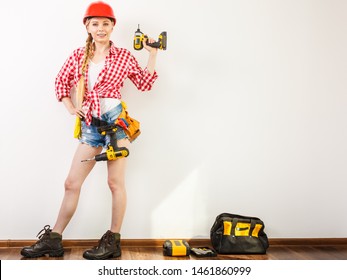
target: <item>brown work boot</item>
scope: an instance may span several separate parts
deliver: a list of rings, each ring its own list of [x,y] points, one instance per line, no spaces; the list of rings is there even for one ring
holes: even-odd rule
[[[84,258],[92,260],[102,260],[112,258],[116,258],[121,256],[120,238],[120,234],[118,233],[114,233],[109,230],[102,236],[102,237],[99,241],[97,246],[85,251],[83,255]]]
[[[36,243],[30,246],[25,247],[21,250],[21,254],[25,257],[31,258],[35,258],[43,256],[47,254],[51,257],[60,257],[64,255],[64,250],[62,244],[62,236],[58,233],[52,231],[49,225],[46,225],[36,236],[40,239]]]

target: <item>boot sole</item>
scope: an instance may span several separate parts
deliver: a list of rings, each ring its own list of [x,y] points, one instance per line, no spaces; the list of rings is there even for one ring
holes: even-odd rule
[[[30,253],[23,251],[21,253],[22,256],[29,258],[33,258],[42,257],[46,255],[47,253],[49,256],[50,257],[62,257],[64,254],[64,249],[59,249],[61,250],[50,251],[50,250],[38,253]]]
[[[113,254],[109,254],[100,256],[90,256],[82,254],[85,259],[92,260],[104,260],[113,258],[117,258],[121,256],[121,253],[117,254],[115,253],[111,253]]]

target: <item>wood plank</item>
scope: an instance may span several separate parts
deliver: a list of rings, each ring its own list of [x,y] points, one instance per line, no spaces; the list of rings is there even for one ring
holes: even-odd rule
[[[216,257],[210,259],[221,260],[347,260],[347,243],[345,238],[305,239],[298,239],[270,239],[270,246],[266,254],[262,255],[222,255],[220,254]],[[164,256],[162,246],[166,239],[125,239],[121,241],[122,249],[122,256],[118,259],[127,260],[185,260],[200,259],[193,256],[185,257],[172,257]],[[46,260],[58,259],[69,260],[83,260],[83,252],[97,244],[98,240],[89,239],[87,240],[64,240],[63,243],[65,250],[64,256],[60,258],[50,258],[47,256],[35,259]],[[15,260],[26,259],[20,255],[21,247],[33,244],[37,240],[2,240],[0,243],[0,260]],[[212,247],[209,239],[191,239],[187,240],[191,247],[207,246]]]
[[[324,246],[320,245],[316,246],[302,246],[298,245],[282,246],[276,245],[270,247],[267,252],[267,254],[259,255],[224,255],[218,254],[217,257],[206,259],[221,260],[347,260],[347,246],[330,246],[328,245]],[[200,260],[193,255],[186,257],[172,257],[164,256],[162,248],[157,246],[149,247],[151,246],[122,246],[122,256],[117,259],[124,260]],[[65,253],[63,257],[55,258],[49,258],[48,256],[32,259],[45,260],[83,260],[83,252],[91,247],[82,247],[65,247]],[[20,254],[21,248],[6,247],[8,248],[0,248],[0,260],[26,260]]]

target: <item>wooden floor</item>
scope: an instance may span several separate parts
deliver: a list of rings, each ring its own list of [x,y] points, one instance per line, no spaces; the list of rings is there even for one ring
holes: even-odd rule
[[[216,257],[209,259],[222,260],[347,260],[347,245],[317,245],[313,246],[293,245],[272,245],[268,250],[266,255],[219,255]],[[146,247],[122,246],[122,256],[118,259],[125,260],[173,260],[177,259],[182,260],[194,260],[198,258],[193,256],[185,257],[168,257],[163,255],[162,248],[158,246],[154,247],[144,246]],[[35,259],[43,260],[47,259],[64,260],[83,260],[82,254],[85,250],[90,248],[84,247],[66,247],[64,256],[60,258],[39,257]],[[21,248],[17,247],[0,248],[0,260],[17,260],[26,259],[21,256],[20,253]]]

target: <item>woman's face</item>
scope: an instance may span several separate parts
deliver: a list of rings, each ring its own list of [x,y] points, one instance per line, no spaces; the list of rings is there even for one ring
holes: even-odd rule
[[[87,32],[91,34],[95,42],[104,43],[109,41],[110,39],[111,34],[113,30],[114,24],[109,18],[99,17],[93,17],[95,18],[91,18],[87,24]]]

